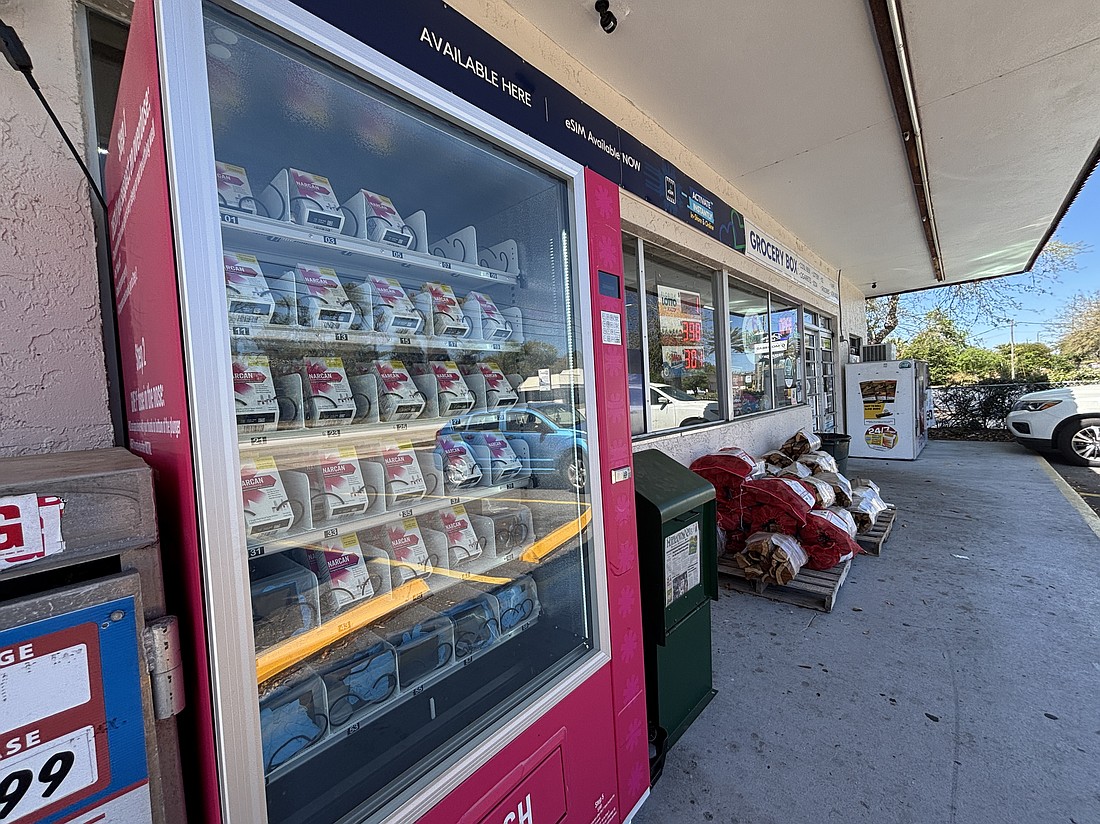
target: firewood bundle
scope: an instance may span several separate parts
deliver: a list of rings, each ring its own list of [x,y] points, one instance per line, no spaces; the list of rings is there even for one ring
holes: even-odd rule
[[[793,537],[776,533],[758,532],[748,538],[744,549],[733,557],[733,561],[742,571],[747,579],[760,580],[770,584],[784,585],[790,582],[807,562],[807,556],[798,541]]]

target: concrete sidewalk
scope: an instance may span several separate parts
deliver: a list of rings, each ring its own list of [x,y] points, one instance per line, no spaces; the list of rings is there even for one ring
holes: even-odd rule
[[[917,462],[851,460],[848,474],[876,479],[886,499],[899,507],[899,520],[880,557],[857,556],[831,615],[725,591],[714,607],[715,700],[670,753],[664,775],[635,820],[639,824],[711,821],[744,824],[822,824],[828,822],[891,824],[1025,824],[1100,823],[1100,541],[1043,470],[1041,459],[1010,444],[932,442]]]

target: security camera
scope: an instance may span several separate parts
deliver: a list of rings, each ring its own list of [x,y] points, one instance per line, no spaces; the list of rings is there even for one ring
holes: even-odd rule
[[[600,25],[604,32],[610,34],[617,28],[617,17],[609,10],[609,0],[597,0],[594,5],[595,10],[600,14]]]

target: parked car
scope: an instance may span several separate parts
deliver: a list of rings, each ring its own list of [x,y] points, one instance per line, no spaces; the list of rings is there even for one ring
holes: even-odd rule
[[[1057,449],[1068,462],[1078,465],[1100,467],[1100,384],[1061,388],[1025,394],[1016,402],[1007,418],[1008,427],[1019,444],[1036,450]]]
[[[650,386],[651,419],[653,431],[683,427],[713,421],[717,421],[721,419],[718,401],[700,399],[671,385],[658,383]]]
[[[501,431],[507,438],[520,438],[527,444],[530,454],[532,475],[539,486],[556,487],[579,491],[586,487],[588,448],[583,413],[570,404],[554,401],[530,403],[497,412],[472,413],[456,419],[450,426],[457,432],[484,430]]]

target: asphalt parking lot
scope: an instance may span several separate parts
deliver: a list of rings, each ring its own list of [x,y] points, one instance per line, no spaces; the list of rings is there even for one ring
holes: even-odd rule
[[[1050,465],[1082,498],[1093,511],[1100,515],[1100,468],[1082,467],[1068,464],[1060,456],[1052,454],[1043,455]]]

